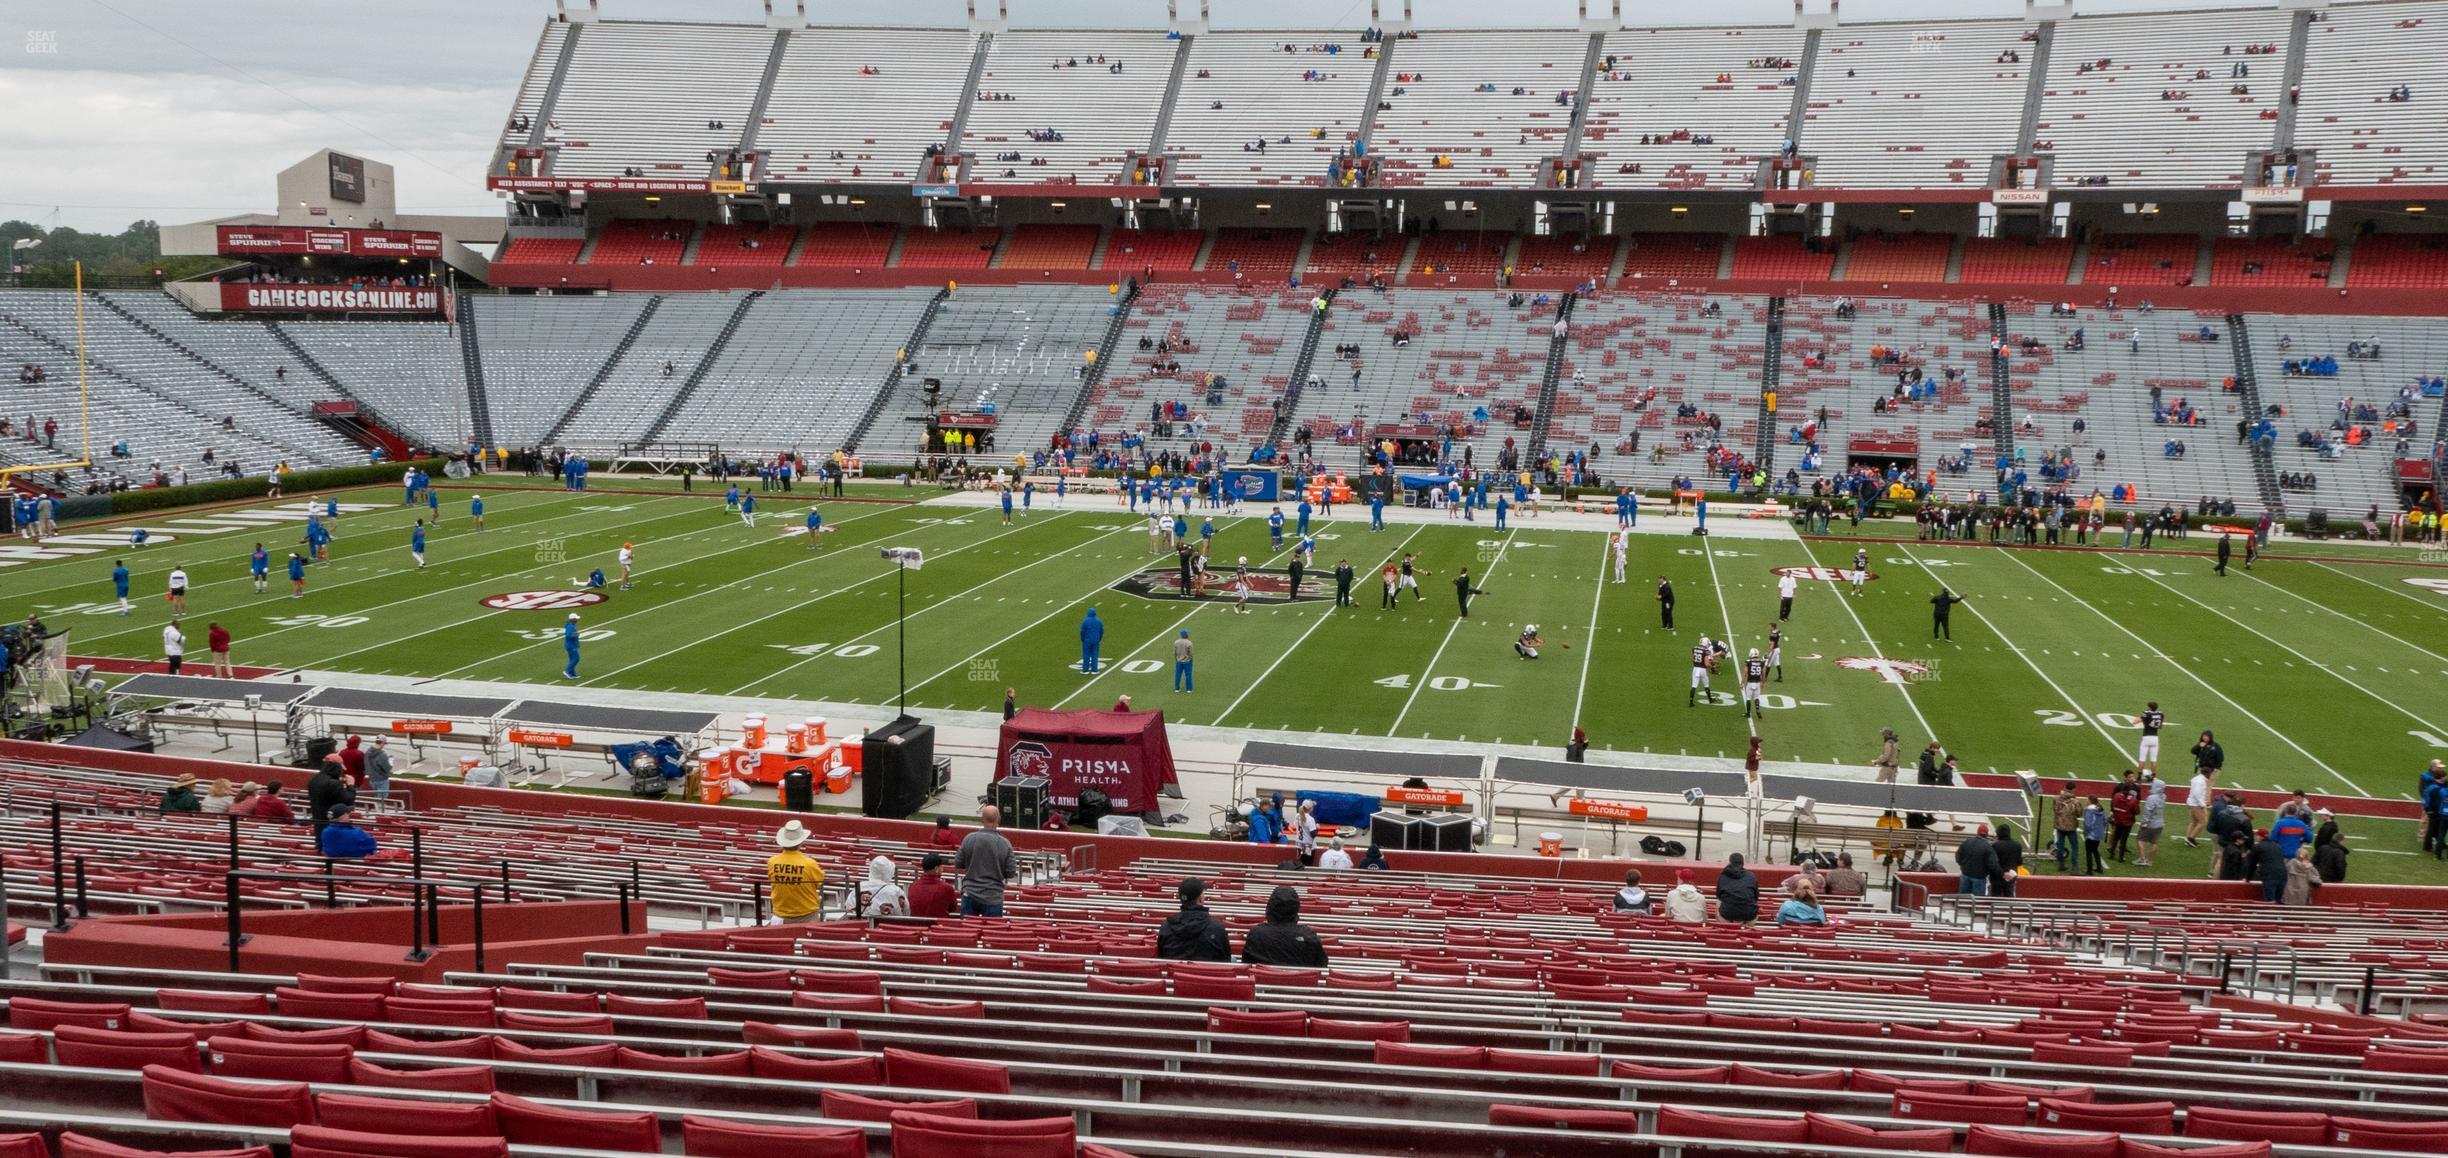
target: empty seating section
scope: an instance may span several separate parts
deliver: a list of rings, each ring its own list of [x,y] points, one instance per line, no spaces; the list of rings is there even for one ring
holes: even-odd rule
[[[1191,40],[1187,73],[1167,131],[1166,150],[1174,159],[1170,183],[1191,186],[1323,186],[1331,162],[1356,137],[1377,61],[1369,47],[1343,37],[1316,41],[1316,33],[1200,33]]]
[[[2281,491],[2291,511],[2325,506],[2335,518],[2357,518],[2376,505],[2385,517],[2401,507],[2395,477],[2398,441],[2405,437],[2388,411],[2406,388],[2416,390],[2406,407],[2417,428],[2405,457],[2424,458],[2441,434],[2434,426],[2441,413],[2441,399],[2421,395],[2416,381],[2448,376],[2448,323],[2438,319],[2309,315],[2251,315],[2247,321],[2258,366],[2254,367],[2261,402],[2286,408],[2276,422],[2275,467],[2282,475],[2310,473],[2317,484],[2308,490]],[[2334,358],[2335,374],[2285,374],[2285,362]],[[2335,425],[2347,400],[2351,400],[2362,437],[2353,445]],[[2318,448],[2298,444],[2299,432],[2322,433],[2334,448],[2326,457]],[[2378,342],[2379,358],[2347,357],[2350,342]]]
[[[2212,241],[2212,275],[2210,284],[2217,286],[2272,286],[2301,289],[2326,286],[2330,278],[2336,245],[2325,239],[2306,239],[2299,243],[2278,239],[2219,238]]]
[[[373,408],[385,422],[409,438],[436,446],[461,445],[468,433],[468,390],[459,334],[449,323],[425,321],[310,321],[277,322],[282,332],[330,372],[353,397]]]
[[[698,227],[692,222],[657,219],[623,219],[612,222],[603,228],[586,260],[589,265],[679,265],[686,254],[691,233]]]
[[[1515,406],[1535,406],[1554,321],[1553,306],[1510,308],[1505,294],[1492,291],[1397,290],[1386,293],[1348,291],[1336,296],[1312,367],[1323,386],[1303,394],[1296,418],[1307,426],[1322,462],[1351,464],[1332,455],[1338,431],[1358,418],[1365,428],[1383,424],[1434,425],[1456,430],[1455,447],[1471,446],[1476,463],[1490,465],[1507,437],[1523,443],[1528,432],[1513,425]],[[1332,349],[1339,344],[1357,344],[1359,358],[1334,358]],[[1410,336],[1406,345],[1394,344],[1397,333]]]
[[[1649,288],[1638,283],[1680,279],[1712,279],[1718,277],[1723,265],[1727,237],[1716,233],[1633,233],[1627,240],[1623,272],[1626,288]]]
[[[822,455],[842,446],[856,427],[933,294],[929,289],[769,292],[752,304],[696,391],[674,414],[665,434],[675,440],[713,442],[745,453],[793,450]]]
[[[2275,138],[2274,112],[2283,100],[2291,11],[2230,11],[2085,17],[2056,22],[2034,151],[2055,157],[2052,182],[2062,187],[2103,179],[2109,186],[2220,187],[2262,183],[2256,174],[2247,180],[2247,159],[2269,148]],[[2246,53],[2245,49],[2275,44],[2281,54]]]
[[[1085,355],[1099,347],[1111,322],[1112,299],[1103,286],[965,287],[942,303],[921,347],[912,352],[915,368],[905,374],[864,449],[889,459],[918,450],[915,426],[900,445],[885,431],[901,430],[900,417],[927,412],[920,383],[929,376],[943,379],[942,406],[966,410],[994,410],[996,450],[1014,454],[1048,446],[1080,394]]]
[[[1002,240],[1002,232],[994,228],[932,228],[912,226],[904,234],[896,268],[955,270],[988,268]]]
[[[2154,510],[2164,503],[2188,509],[2204,495],[2250,505],[2259,492],[2247,448],[2239,444],[2234,423],[2243,418],[2238,395],[2224,392],[2224,383],[2236,373],[2223,314],[2087,310],[2075,317],[2051,317],[2026,302],[2008,306],[2017,450],[2024,453],[2032,485],[2041,486],[2038,463],[2044,452],[2071,447],[2079,473],[2069,487],[2078,498],[2122,484],[2138,489],[2139,505]],[[2198,426],[2157,422],[2154,400],[2170,409],[2184,403],[2200,417]],[[2085,349],[2075,352],[2064,347],[2078,327],[2085,331]],[[2143,353],[2133,354],[2131,336],[2138,325]],[[2184,444],[2181,458],[2167,454],[2170,441]],[[2213,340],[2196,340],[2201,326],[2209,326]],[[2071,430],[2077,417],[2089,428],[2080,436]],[[2039,344],[2026,348],[2021,341],[2028,336]]]
[[[1097,246],[1101,231],[1096,225],[1041,224],[1016,226],[997,263],[998,267],[1025,270],[1076,270],[1088,268]]]
[[[2448,286],[2448,235],[2387,235],[2373,234],[2355,240],[2346,278],[2349,288],[2430,288]]]
[[[1856,299],[1853,317],[1838,316],[1834,300],[1796,297],[1786,299],[1778,413],[1779,465],[1798,465],[1802,450],[1790,440],[1798,428],[1816,422],[1815,440],[1826,452],[1817,475],[1842,473],[1852,440],[1864,438],[1917,446],[1923,471],[1937,469],[1939,458],[1964,458],[1968,469],[1958,475],[1941,475],[1941,493],[1954,498],[1971,489],[1993,489],[1994,439],[1976,425],[1995,410],[1988,375],[1990,328],[1987,308],[1979,304],[1870,298]],[[1897,393],[1899,371],[1936,384],[1936,395],[1879,405]]]
[[[1786,82],[1797,75],[1805,34],[1793,28],[1627,29],[1607,33],[1603,51],[1614,63],[1598,72],[1583,138],[1583,155],[1593,158],[1588,184],[1600,189],[1749,189],[1759,186],[1762,163],[1777,156],[1787,138],[1793,90]]]
[[[896,225],[837,222],[825,222],[808,226],[793,265],[805,268],[835,268],[857,270],[876,270],[884,267],[900,229]]]
[[[1110,235],[1096,267],[1124,273],[1144,273],[1183,272],[1191,270],[1204,242],[1204,235],[1199,230],[1141,230],[1115,229]]]
[[[647,433],[709,351],[739,303],[735,295],[695,294],[667,296],[589,398],[570,416],[558,440],[565,445],[593,450],[612,450],[631,445]]]
[[[995,34],[960,146],[971,158],[964,180],[981,183],[1114,185],[1129,180],[1128,161],[1149,146],[1178,44],[1160,34],[1122,31],[1080,32],[1015,31]]]
[[[2195,284],[2201,241],[2190,235],[2138,234],[2104,234],[2092,238],[2082,279],[2086,286],[2179,286]]]
[[[1823,33],[1800,150],[1817,158],[1812,182],[1821,186],[1876,188],[1982,187],[1989,182],[1992,158],[2013,151],[2026,88],[2027,63],[2001,62],[2001,54],[2028,50],[2020,21],[1962,21],[1844,27]]]
[[[531,135],[529,130],[516,127],[522,120],[531,126],[542,113],[542,107],[567,36],[574,25],[565,22],[548,20],[544,23],[535,52],[523,77],[509,117],[504,123],[502,142],[505,146],[523,147]],[[497,173],[508,172],[502,165],[497,164],[489,171]],[[532,172],[522,169],[518,175],[533,176]]]
[[[548,172],[562,178],[617,178],[633,168],[644,176],[686,180],[709,180],[717,171],[705,154],[739,145],[776,33],[764,27],[660,22],[597,22],[569,33],[579,39],[545,131],[544,143],[555,150]]]
[[[1872,284],[1892,282],[1921,283],[1943,283],[1955,239],[1952,235],[1914,234],[1901,236],[1862,235],[1851,242],[1844,277],[1845,282]]]
[[[1513,234],[1497,232],[1448,230],[1424,235],[1419,239],[1408,283],[1412,285],[1461,286],[1475,288],[1494,287],[1497,277],[1508,264],[1506,259],[1514,241]]]
[[[130,470],[157,462],[165,474],[183,467],[192,482],[213,477],[234,460],[249,474],[264,474],[283,461],[295,467],[354,465],[363,454],[346,439],[301,414],[273,405],[244,379],[234,380],[189,350],[171,344],[114,311],[97,295],[89,295],[83,314],[83,337],[90,366],[107,373],[94,381],[93,440],[97,463],[108,446],[124,438],[131,448]],[[76,294],[0,289],[0,323],[20,361],[45,365],[51,372],[47,382],[27,390],[26,404],[11,411],[59,418],[65,434],[78,410],[74,355],[78,334]],[[214,463],[202,462],[206,448],[215,451]]]
[[[2448,180],[2448,139],[2440,131],[2437,96],[2448,91],[2448,53],[2442,53],[2441,37],[2448,32],[2448,2],[2339,4],[2323,10],[2311,28],[2294,138],[2294,146],[2315,151],[2315,173],[2305,175],[2305,183],[2436,185]],[[2390,91],[2400,86],[2410,86],[2414,100],[2389,101]]]
[[[1791,234],[1769,237],[1743,237],[1736,240],[1731,277],[1745,280],[1824,281],[1833,275],[1836,247],[1833,241],[1818,239],[1806,240]]]
[[[780,267],[784,264],[797,238],[797,231],[789,226],[708,224],[704,226],[690,264],[711,267]]]
[[[582,297],[475,297],[470,301],[479,347],[483,350],[494,441],[505,446],[536,445],[570,408],[651,299],[640,294],[597,299]]]
[[[1218,230],[1204,267],[1207,272],[1232,272],[1251,278],[1288,275],[1299,256],[1307,232],[1304,228],[1228,228]]]
[[[1274,401],[1284,396],[1311,318],[1310,295],[1291,287],[1248,290],[1159,284],[1143,288],[1115,354],[1117,362],[1100,381],[1086,411],[1085,426],[1109,446],[1125,434],[1143,437],[1151,450],[1184,449],[1192,442],[1212,442],[1229,453],[1263,445],[1275,419]],[[1192,418],[1170,424],[1170,437],[1155,434],[1154,405],[1175,402],[1185,405]],[[1200,389],[1203,376],[1221,376],[1221,388]],[[1165,352],[1138,348],[1142,339],[1165,344]],[[1160,370],[1159,364],[1179,363],[1179,371]]]
[[[570,265],[576,262],[585,245],[585,238],[579,237],[510,236],[494,259],[494,264],[515,265]]]
[[[1965,284],[2065,285],[2075,247],[2073,241],[2061,239],[2028,240],[2001,238],[1972,238],[1965,241],[1960,281]]]
[[[1322,286],[1330,286],[1347,277],[1363,281],[1382,276],[1390,281],[1401,263],[1410,241],[1406,235],[1397,234],[1343,232],[1321,232],[1313,238],[1302,276],[1317,281]]]
[[[293,408],[303,411],[336,396],[272,338],[263,321],[242,317],[203,319],[164,293],[136,291],[102,292],[95,296],[140,319],[147,326]]]
[[[1576,282],[1604,280],[1621,241],[1615,236],[1559,235],[1526,235],[1520,239],[1514,262],[1517,276],[1569,277]]]
[[[1749,454],[1755,436],[1765,340],[1765,299],[1664,293],[1598,295],[1577,300],[1548,440],[1557,449],[1599,447],[1594,469],[1610,484],[1625,481],[1644,487],[1664,487],[1683,474],[1696,478],[1706,474],[1707,415],[1719,415],[1725,445]],[[1713,301],[1723,316],[1707,317],[1703,311]],[[1677,416],[1684,404],[1696,408],[1693,417]]]
[[[1381,159],[1380,184],[1389,186],[1538,188],[1541,162],[1560,155],[1569,138],[1573,99],[1589,42],[1584,34],[1548,31],[1465,32],[1429,30],[1396,45],[1384,100],[1392,107],[1376,111],[1370,151]]]
[[[976,42],[974,34],[950,29],[825,27],[792,31],[756,139],[760,175],[770,180],[905,183],[923,179],[927,148],[944,145]]]

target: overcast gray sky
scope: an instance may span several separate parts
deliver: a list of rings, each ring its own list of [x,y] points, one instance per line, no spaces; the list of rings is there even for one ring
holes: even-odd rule
[[[147,216],[170,224],[269,208],[273,172],[325,146],[394,164],[404,212],[491,213],[498,205],[481,183],[491,144],[551,6],[550,0],[414,0],[380,5],[360,0],[0,0],[0,213],[0,217],[108,231]],[[1218,28],[1358,28],[1368,22],[1368,0],[1214,0],[1212,18]],[[1577,17],[1575,0],[1415,0],[1414,16],[1420,27],[1569,26]],[[1012,0],[1012,20],[1025,27],[1158,27],[1166,16],[1155,0]],[[1707,5],[1633,5],[1626,19],[1659,23],[1772,23],[1791,19],[1791,0],[1717,0]],[[759,0],[602,0],[607,18],[761,22]],[[1848,20],[2018,15],[2021,0],[1851,0],[1843,9]],[[859,23],[880,7],[898,24],[958,26],[966,18],[963,0],[900,0],[888,6],[810,5],[818,22]],[[2081,12],[2218,7],[2198,0],[2091,0]]]

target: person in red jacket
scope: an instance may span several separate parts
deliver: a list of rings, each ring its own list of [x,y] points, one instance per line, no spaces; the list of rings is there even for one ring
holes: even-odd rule
[[[958,848],[961,841],[961,834],[954,830],[948,817],[938,816],[929,842],[931,847],[950,850]]]
[[[293,809],[281,795],[282,785],[277,782],[266,782],[256,797],[253,816],[285,824],[294,824],[297,820]]]
[[[2132,855],[2130,837],[2138,814],[2141,801],[2141,789],[2135,769],[2127,769],[2112,791],[2109,802],[2109,819],[2112,831],[2107,856],[2118,861],[2129,861]]]
[[[233,678],[230,658],[231,636],[228,630],[216,621],[208,625],[208,647],[211,657],[214,676],[221,678]]]
[[[347,737],[343,750],[339,752],[343,773],[348,780],[352,788],[363,789],[367,786],[366,767],[366,755],[361,747],[362,737],[353,733]]]
[[[941,853],[929,852],[923,858],[919,872],[907,891],[910,917],[946,919],[954,915],[958,902],[958,891],[941,876],[946,861]]]

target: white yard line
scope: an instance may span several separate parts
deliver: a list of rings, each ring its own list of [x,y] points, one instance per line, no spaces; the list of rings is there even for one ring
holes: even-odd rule
[[[1875,656],[1883,652],[1882,648],[1852,605],[1852,598],[1831,584],[1831,599],[1844,607],[1848,615],[1854,622],[1862,640]],[[1911,695],[1909,683],[1894,684],[1922,729],[1920,735],[1937,740],[1937,734]],[[1803,543],[1806,556],[1814,567],[1819,565],[1819,560],[1807,541]]]
[[[2308,761],[2336,778],[2360,795],[2370,795],[2364,789],[2298,744],[2283,732],[2247,709],[2179,661],[2088,601],[2079,597],[2048,576],[2023,561],[2015,550],[2008,548],[1995,553],[2022,566],[2034,576],[2058,591],[2071,602],[2087,609],[2146,649],[2153,657],[2164,661],[2224,702],[2237,713],[2277,738]]]
[[[2448,656],[2427,649],[2402,636],[2377,626],[2362,618],[2345,614],[2246,570],[2241,577],[2302,602],[2324,613],[2363,627],[2392,641],[2413,649],[2441,663],[2448,664]]]
[[[1703,537],[1700,549],[1711,575],[1713,592],[1720,607],[1725,633],[1723,637],[1726,647],[1736,666],[1735,674],[1738,690],[1738,706],[1742,675],[1741,665],[1745,657],[1735,649],[1729,604],[1725,596],[1715,559],[1713,544]],[[1758,738],[1757,720],[1746,710],[1744,719],[1749,736]]]
[[[2143,569],[2135,568],[2134,573],[2276,646],[2315,668],[2413,720],[2427,729],[2436,727],[2432,722],[2362,684],[2339,673],[2330,665],[2316,660],[2163,580]]]
[[[1571,719],[1573,727],[1578,727],[1586,696],[1587,680],[1597,639],[1602,597],[1609,580],[1608,569],[1612,552],[1612,538],[1602,539],[1596,586],[1594,590],[1588,629],[1582,646],[1584,653]]]
[[[1106,676],[1137,657],[1148,648],[1173,638],[1182,625],[1206,608],[1229,602],[1220,598],[1198,601],[1188,612],[1150,639],[1125,654],[1116,663],[1103,663],[1101,657],[1099,671],[1089,676],[1088,680],[1054,705],[1057,710],[1070,703]],[[1288,549],[1271,554],[1260,566],[1270,565],[1292,552]],[[1231,520],[1235,522],[1259,521],[1251,516],[1242,516]]]
[[[2363,576],[2317,561],[2310,561],[2315,566],[2413,601],[2442,614],[2448,615],[2448,603],[2435,602],[2403,589],[2403,585],[2394,585],[2377,582]]]
[[[1050,553],[1030,562],[995,575],[966,589],[943,597],[909,614],[907,618],[914,619],[928,611],[954,604],[959,599],[1008,580],[1013,576],[1032,567],[1064,557],[1071,552],[1079,551],[1118,534],[1144,533],[1141,528],[1128,525],[1103,533],[1084,542]],[[783,668],[759,677],[730,691],[727,695],[739,695],[751,688],[770,681],[824,657],[818,654],[801,659]],[[941,552],[936,557],[949,556],[1023,530],[1023,526],[1016,527],[986,538]],[[694,647],[729,633],[798,609],[794,607],[736,625],[689,646]],[[844,645],[856,643],[894,627],[900,621],[896,618],[842,642]],[[605,678],[629,669],[625,667],[595,678]],[[651,658],[628,666],[633,667],[652,662]],[[1057,518],[1068,517],[1058,514]]]
[[[2095,714],[2087,710],[2024,649],[2017,644],[1983,613],[1976,600],[1965,600],[1962,605],[1984,624],[2010,652],[2020,659],[2053,690],[2097,734],[2124,760],[2131,760],[2123,741],[2106,729]],[[1898,549],[1925,574],[1933,573],[1910,549],[1899,545]]]
[[[1389,737],[1397,735],[1404,719],[1416,701],[1420,692],[1435,675],[1435,667],[1463,621],[1458,615],[1450,625],[1447,633],[1419,679],[1415,681],[1403,707],[1385,734]],[[1508,530],[1506,537],[1482,575],[1482,579],[1493,574],[1516,536],[1516,531]]]
[[[1113,585],[1139,572],[1162,564],[1151,561],[1138,563],[1111,579],[1098,584],[1086,593],[975,651],[944,669],[911,684],[913,690],[924,687],[953,673],[964,669],[977,659],[1044,624],[1101,595],[1114,594],[1110,589]]]
[[[1269,678],[1286,659],[1303,645],[1312,634],[1332,618],[1335,609],[1331,604],[1326,611],[1316,616],[1312,624],[1287,648],[1280,652],[1274,660],[1211,722],[1209,726],[1221,726],[1242,703]],[[1422,524],[1393,549],[1389,557],[1398,557],[1403,550],[1427,525]]]

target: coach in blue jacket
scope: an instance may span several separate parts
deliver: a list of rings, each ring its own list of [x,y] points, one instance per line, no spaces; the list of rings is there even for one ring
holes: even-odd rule
[[[1095,674],[1099,667],[1099,651],[1104,632],[1104,625],[1094,608],[1089,608],[1080,627],[1080,637],[1082,649],[1080,668],[1084,674]]]

